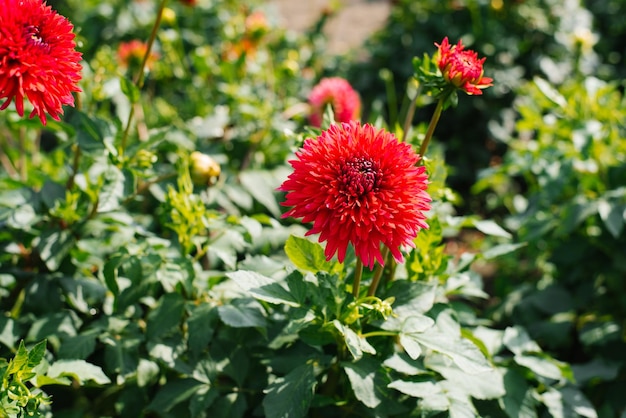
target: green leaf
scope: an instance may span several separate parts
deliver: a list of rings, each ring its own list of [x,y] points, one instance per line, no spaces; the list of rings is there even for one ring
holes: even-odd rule
[[[472,222],[475,227],[481,232],[487,235],[509,239],[512,238],[511,234],[505,230],[493,221],[491,220],[473,220]]]
[[[312,400],[314,396],[317,383],[314,372],[314,367],[312,363],[306,363],[294,369],[282,378],[278,378],[273,382],[269,386],[265,391],[266,395],[263,401],[263,410],[267,418],[293,418],[306,417]]]
[[[397,317],[393,317],[384,322],[381,327],[386,330],[399,332],[399,342],[409,356],[414,360],[418,358],[422,352],[421,346],[417,340],[413,338],[413,334],[423,333],[434,325],[435,321],[429,317],[415,314],[406,318]]]
[[[360,336],[354,331],[350,328],[341,324],[338,320],[334,320],[333,323],[334,327],[337,329],[344,339],[344,341],[348,349],[355,360],[359,360],[362,356],[363,352],[371,354],[376,354],[376,350],[370,345],[364,337]]]
[[[524,377],[511,367],[505,370],[503,378],[506,391],[505,395],[499,400],[499,404],[510,418],[536,418],[537,414],[535,410],[536,401],[533,396],[533,391]]]
[[[151,403],[147,407],[147,409],[157,412],[163,411],[168,412],[175,406],[191,397],[195,393],[206,385],[192,378],[186,378],[184,379],[177,379],[169,381],[156,393]]]
[[[567,101],[557,90],[553,88],[549,82],[539,77],[534,77],[533,80],[535,84],[544,96],[554,103],[564,109],[567,105]]]
[[[332,272],[334,263],[327,261],[322,247],[319,243],[315,243],[305,238],[297,237],[292,235],[287,240],[285,244],[285,252],[293,264],[299,269],[316,273],[320,271],[327,272]]]
[[[538,376],[542,376],[550,379],[559,380],[563,379],[565,376],[561,367],[562,363],[545,355],[541,356],[539,354],[535,355],[516,355],[513,360],[518,364],[527,368],[533,372]]]
[[[160,370],[159,366],[156,362],[144,359],[140,359],[137,369],[137,385],[140,387],[146,387],[150,384],[155,382],[158,378]]]
[[[48,341],[44,339],[31,348],[28,353],[28,360],[26,366],[27,370],[31,370],[35,367],[40,364],[44,357],[46,350],[47,342]]]
[[[266,322],[264,314],[257,302],[251,304],[252,300],[237,299],[226,305],[218,306],[218,313],[220,318],[225,324],[236,328],[251,327],[266,327]]]
[[[1,316],[0,319],[0,342],[9,348],[13,349],[19,337],[18,331],[15,328],[16,323],[13,319],[5,316]]]
[[[437,285],[418,282],[411,282],[407,280],[395,280],[392,284],[387,293],[386,297],[395,297],[393,305],[394,313],[400,317],[405,317],[414,316],[415,313],[422,314],[428,312],[434,305],[437,289]]]
[[[129,99],[129,101],[133,104],[138,102],[140,98],[140,91],[138,87],[130,80],[124,76],[120,76],[119,78],[121,90],[125,96]]]
[[[297,300],[292,296],[290,292],[281,285],[278,280],[267,277],[253,271],[247,271],[241,270],[236,272],[228,273],[226,275],[254,297],[260,300],[275,304],[283,304],[295,307],[300,306]]]
[[[102,174],[103,178],[103,184],[99,192],[97,211],[100,213],[112,211],[118,209],[120,205],[120,201],[124,198],[125,186],[125,178],[123,172],[115,166],[109,164]]]
[[[421,374],[426,373],[425,369],[417,366],[417,362],[412,359],[405,353],[395,353],[384,361],[383,365],[405,375],[412,376]]]
[[[626,208],[622,205],[615,202],[612,203],[606,200],[599,200],[597,206],[598,212],[607,229],[616,240],[620,235],[624,227],[624,215]]]
[[[42,232],[39,243],[37,245],[37,249],[47,268],[52,271],[56,271],[76,242],[74,235],[69,230],[49,229]]]
[[[64,376],[72,377],[82,385],[85,381],[92,381],[97,384],[104,385],[112,382],[104,373],[100,367],[82,360],[58,360],[50,366],[46,374],[49,378],[56,378]]]
[[[23,340],[21,340],[16,353],[13,358],[10,362],[6,372],[7,375],[13,374],[26,369],[25,367],[28,362],[28,351],[25,346]]]
[[[527,243],[519,243],[515,244],[502,244],[493,246],[489,248],[482,253],[483,258],[489,260],[511,253],[527,245]]]
[[[377,360],[369,357],[365,357],[355,363],[343,363],[342,365],[345,372],[348,377],[351,386],[356,398],[369,408],[375,408],[381,404],[389,395],[387,388],[389,382],[385,382],[383,378],[378,372],[380,366]]]
[[[540,352],[541,349],[537,343],[533,341],[524,329],[520,327],[509,327],[504,331],[503,341],[504,345],[512,352],[517,355],[529,352]]]
[[[424,362],[426,367],[437,372],[457,388],[477,399],[493,399],[500,398],[506,393],[503,378],[499,371],[495,368],[479,373],[468,373],[457,366],[450,358],[440,354],[432,354],[427,356]]]
[[[280,218],[281,212],[275,197],[275,190],[278,185],[275,178],[268,171],[260,171],[249,171],[241,172],[239,177],[243,187],[276,218]]]
[[[188,333],[188,339],[189,348],[192,353],[198,354],[205,349],[213,338],[213,334],[218,322],[218,312],[216,308],[209,304],[203,304],[193,308],[187,321]]]
[[[402,393],[417,398],[424,398],[442,394],[442,391],[439,386],[432,382],[427,381],[423,382],[414,382],[398,380],[389,384],[389,388],[397,390]]]
[[[579,417],[592,418],[597,418],[598,415],[593,406],[580,390],[571,385],[558,389],[549,388],[546,392],[541,395],[542,400],[547,407],[552,417],[557,418]]]
[[[448,356],[464,371],[471,374],[483,373],[491,370],[492,368],[485,357],[479,349],[468,340],[457,337],[456,338],[433,329],[431,329],[423,333],[415,333],[410,335],[421,344],[438,352]]]
[[[127,258],[127,254],[118,254],[111,257],[104,265],[102,271],[103,276],[108,289],[116,296],[119,294],[119,287],[117,281],[119,268],[126,259]]]
[[[178,293],[170,293],[162,296],[157,305],[148,315],[146,334],[148,340],[152,340],[168,334],[174,329],[179,328],[185,305],[185,299]]]
[[[191,414],[191,418],[206,416],[205,412],[213,403],[220,395],[220,391],[211,387],[210,385],[204,385],[198,389],[196,393],[193,394],[190,400],[189,406],[189,410]]]
[[[228,393],[230,394],[220,396],[211,404],[210,409],[206,411],[206,416],[212,418],[236,418],[243,417],[246,411],[246,402],[245,395],[241,393]]]

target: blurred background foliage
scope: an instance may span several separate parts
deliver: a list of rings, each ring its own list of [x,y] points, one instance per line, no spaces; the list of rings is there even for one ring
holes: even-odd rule
[[[553,397],[567,398],[574,409],[561,411],[561,416],[626,417],[626,305],[625,286],[626,161],[624,81],[626,74],[626,4],[620,0],[394,0],[387,25],[352,55],[329,57],[321,30],[328,16],[323,14],[307,33],[293,34],[276,25],[263,1],[205,0],[192,7],[170,0],[158,36],[142,92],[132,88],[138,63],[119,59],[119,49],[125,42],[148,39],[158,4],[152,0],[57,0],[48,2],[74,22],[84,60],[83,98],[76,109],[66,109],[65,123],[50,123],[40,137],[28,134],[36,121],[19,119],[5,110],[0,125],[4,131],[27,136],[24,149],[3,134],[3,151],[17,166],[5,166],[0,197],[0,305],[7,314],[0,319],[1,356],[15,354],[20,338],[32,344],[46,338],[54,359],[87,359],[115,379],[115,388],[52,386],[55,417],[96,416],[180,416],[236,416],[261,407],[263,390],[268,386],[267,359],[274,354],[257,328],[277,335],[279,326],[270,327],[261,303],[241,297],[223,273],[245,267],[270,275],[282,268],[282,248],[291,231],[303,232],[299,225],[278,221],[281,211],[274,189],[287,174],[284,162],[304,137],[308,91],[323,75],[345,75],[363,97],[364,120],[377,121],[397,131],[407,107],[406,91],[413,74],[412,57],[433,52],[443,37],[460,40],[486,58],[485,73],[496,81],[481,97],[461,98],[457,108],[444,114],[434,136],[445,152],[450,185],[460,197],[451,213],[496,220],[507,228],[520,251],[477,264],[489,297],[458,305],[454,314],[487,342],[484,322],[508,338],[508,344],[483,348],[493,362],[508,369],[507,382],[524,393],[499,408],[486,400],[476,402],[483,416],[559,416]],[[474,252],[494,246],[497,240],[470,229],[433,227],[432,243],[422,243],[424,251],[446,249],[451,259],[459,248]],[[210,183],[195,184],[189,172],[194,150],[210,155],[221,171]],[[556,363],[558,379],[568,373],[559,360],[571,364],[577,386],[594,406],[572,401],[579,394],[570,386],[553,391],[554,374],[542,375]],[[299,344],[271,366],[286,374],[308,349]],[[421,97],[414,121],[420,133],[435,104]],[[522,345],[540,365],[514,364]],[[126,147],[121,147],[131,111],[136,118]],[[77,147],[83,157],[72,161]]]

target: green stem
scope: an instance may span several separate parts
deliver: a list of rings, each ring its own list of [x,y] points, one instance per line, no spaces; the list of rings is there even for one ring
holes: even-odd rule
[[[424,138],[421,145],[419,152],[420,158],[421,156],[420,164],[423,164],[424,160],[424,156],[428,146],[441,115],[443,109],[443,105],[445,98],[440,98],[437,104],[434,112],[432,116]]]
[[[141,89],[143,86],[145,78],[145,72],[144,70],[150,56],[153,45],[156,38],[157,32],[160,25],[167,0],[161,0],[155,21],[148,40],[146,50],[139,69],[133,81],[137,88]],[[128,119],[126,125],[121,142],[119,152],[120,160],[125,150],[132,122],[134,115],[134,103],[130,108]]]
[[[398,335],[398,333],[394,331],[374,331],[363,334],[361,334],[360,337],[365,338],[367,338],[375,336],[394,336]]]
[[[359,289],[362,276],[363,269],[363,265],[361,260],[357,257],[357,261],[354,274],[353,292],[352,293],[355,298],[358,298],[359,293]]]
[[[411,127],[416,108],[417,101],[419,96],[421,95],[422,85],[420,84],[416,92],[415,97],[411,100],[404,122],[402,135],[401,142],[405,142],[406,138]]]
[[[376,267],[373,274],[373,278],[369,288],[367,296],[371,296],[375,295],[378,286],[384,269],[384,265],[379,263]],[[382,254],[383,260],[385,260],[389,251],[388,247],[384,247]]]

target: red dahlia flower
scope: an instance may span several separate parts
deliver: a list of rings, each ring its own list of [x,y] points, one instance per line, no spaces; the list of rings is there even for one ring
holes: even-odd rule
[[[42,0],[0,0],[0,99],[6,99],[0,108],[5,110],[14,99],[16,110],[21,117],[24,113],[24,97],[28,99],[34,108],[29,117],[37,115],[43,124],[46,125],[46,112],[57,121],[63,113],[63,105],[75,105],[72,93],[80,91],[77,84],[81,78],[81,54],[75,50],[73,26],[66,18],[58,14]]]
[[[439,48],[436,60],[438,66],[446,80],[471,95],[482,95],[481,90],[493,85],[493,78],[483,77],[483,64],[486,58],[478,59],[477,52],[470,50],[466,50],[460,39],[457,45],[450,45],[447,37],[442,40],[441,45],[435,44]]]
[[[345,79],[337,77],[323,78],[312,90],[308,99],[311,106],[310,122],[312,126],[320,127],[323,119],[323,113],[327,104],[332,106],[335,118],[339,122],[348,122],[352,120],[357,120],[360,116],[361,104],[359,95]]]
[[[387,246],[396,260],[402,262],[401,246],[414,246],[413,241],[420,229],[427,228],[425,212],[430,209],[425,168],[416,164],[420,158],[409,144],[401,142],[391,133],[368,124],[362,125],[357,120],[339,125],[332,125],[316,139],[308,138],[296,155],[297,159],[290,161],[294,171],[278,189],[287,193],[284,205],[293,207],[282,216],[301,218],[304,223],[313,222],[313,226],[307,235],[320,233],[319,242],[327,241],[325,255],[329,261],[336,252],[341,263],[345,258],[348,244],[352,244],[359,259],[371,269],[375,262],[384,263],[380,244]]]

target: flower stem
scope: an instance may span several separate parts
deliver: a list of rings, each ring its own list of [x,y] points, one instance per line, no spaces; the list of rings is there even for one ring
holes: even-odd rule
[[[358,298],[361,279],[362,278],[363,266],[362,262],[358,257],[357,260],[354,275],[353,291],[352,293],[355,298]]]
[[[418,87],[414,97],[411,101],[405,117],[402,135],[401,142],[405,142],[406,138],[411,127],[416,108],[417,101],[419,96],[421,95],[422,86],[421,83]]]
[[[151,53],[152,47],[156,38],[157,32],[160,25],[167,0],[161,0],[154,24],[151,31],[147,44],[146,50],[139,69],[133,81],[138,89],[142,89],[145,78],[145,72],[144,70]],[[121,158],[126,147],[130,129],[134,115],[134,106],[131,105],[126,125],[121,142],[119,153]]]
[[[384,267],[384,264],[377,264],[373,274],[373,278],[369,288],[367,296],[374,296],[375,294],[381,278]],[[386,260],[389,249],[385,246],[382,252],[382,256],[383,260]]]
[[[419,154],[421,158],[420,163],[423,164],[424,160],[423,158],[433,134],[441,115],[443,109],[443,105],[445,98],[440,98],[437,104],[434,112],[432,116],[424,138],[420,147]]]

